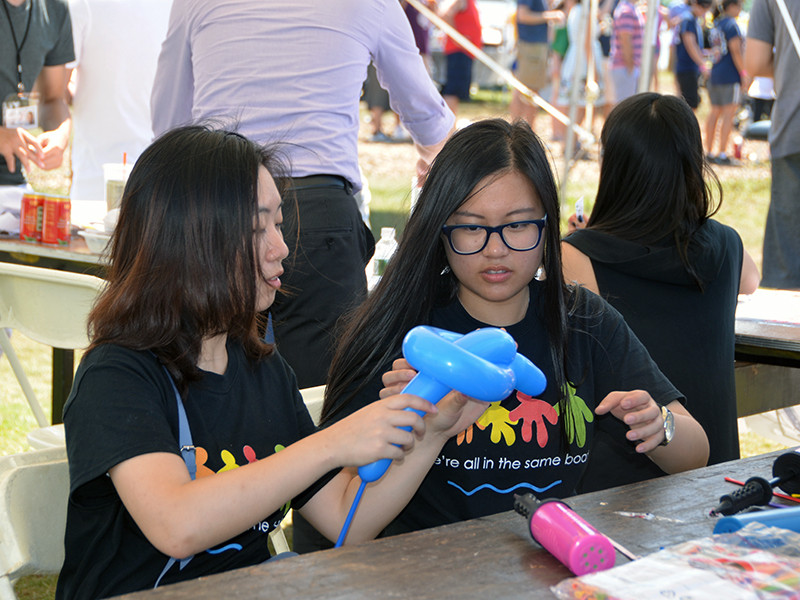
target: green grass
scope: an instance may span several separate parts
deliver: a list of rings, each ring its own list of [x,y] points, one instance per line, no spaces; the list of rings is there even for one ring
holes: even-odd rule
[[[395,227],[398,239],[404,228],[409,213],[411,200],[410,191],[410,182],[404,178],[394,177],[392,178],[383,178],[374,183],[370,182],[370,190],[372,197],[370,204],[370,220],[371,228],[375,235],[376,241],[380,236],[380,227]]]
[[[759,266],[761,265],[762,247],[767,210],[769,205],[771,178],[758,176],[739,179],[728,179],[723,182],[723,200],[721,208],[716,217],[719,221],[733,227],[739,233],[745,247]]]
[[[5,455],[26,451],[30,449],[26,439],[27,434],[38,426],[20,386],[6,357],[1,357],[0,362],[0,388],[3,392],[0,402],[0,454]],[[13,332],[11,339],[12,343],[38,399],[49,420],[51,413],[51,381],[52,353],[51,348],[30,340],[18,332]]]

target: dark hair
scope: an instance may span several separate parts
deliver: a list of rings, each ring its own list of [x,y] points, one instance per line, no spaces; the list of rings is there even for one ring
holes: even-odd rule
[[[714,21],[717,19],[728,10],[731,6],[736,5],[741,6],[743,0],[719,0],[714,4],[713,17]]]
[[[216,130],[202,124],[170,130],[148,147],[135,164],[123,194],[118,223],[112,236],[107,286],[89,316],[90,348],[109,342],[137,350],[151,350],[168,369],[182,395],[186,393],[189,381],[200,379],[197,365],[203,338],[224,333],[242,343],[249,360],[257,360],[273,351],[258,336],[257,277],[262,277],[254,247],[254,224],[257,220],[259,167],[264,166],[274,178],[282,173],[274,148],[262,148],[236,132]]]
[[[719,181],[704,159],[701,135],[696,116],[685,101],[675,96],[644,92],[625,99],[614,108],[606,121],[601,134],[603,153],[597,196],[587,227],[627,240],[651,245],[672,235],[686,270],[702,289],[703,284],[690,261],[688,249],[698,228],[717,211],[722,199],[722,191]],[[709,180],[716,186],[719,201],[714,202]]]
[[[545,308],[552,357],[557,381],[553,382],[560,402],[566,403],[567,289],[562,275],[560,241],[560,219],[558,193],[544,145],[525,121],[509,123],[499,118],[477,122],[455,133],[433,162],[420,196],[403,233],[396,254],[390,261],[380,282],[365,302],[345,323],[331,365],[323,411],[323,419],[329,418],[363,389],[398,352],[404,335],[415,326],[428,323],[433,307],[448,304],[457,298],[458,282],[452,272],[442,274],[448,264],[441,236],[442,227],[453,212],[471,197],[478,185],[488,177],[517,172],[528,178],[544,208],[547,218],[544,237],[543,266],[546,273]],[[563,403],[561,414],[570,414]],[[341,398],[350,389],[348,398]]]

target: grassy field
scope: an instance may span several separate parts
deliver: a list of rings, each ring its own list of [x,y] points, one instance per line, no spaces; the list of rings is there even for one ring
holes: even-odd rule
[[[755,161],[748,160],[738,167],[720,167],[717,171],[723,184],[724,202],[717,218],[739,231],[746,248],[760,266],[761,260],[761,247],[769,195],[770,176],[767,144],[748,141],[745,152],[755,154]],[[368,129],[364,124],[360,137],[360,160],[371,191],[372,227],[378,237],[381,226],[393,226],[401,233],[409,209],[410,183],[414,173],[415,153],[410,144],[370,144]],[[0,454],[9,454],[28,450],[26,435],[36,424],[7,361],[0,358],[0,388],[3,392],[0,402]],[[15,333],[11,339],[26,369],[35,391],[49,416],[51,349]],[[571,171],[563,201],[571,208],[579,197],[585,197],[588,211],[597,188],[598,166],[596,160],[579,161]],[[470,120],[507,115],[509,94],[495,91],[481,91],[472,102],[463,104],[458,118]],[[55,577],[24,577],[16,589],[21,599],[48,600],[54,596]],[[30,179],[36,190],[67,194],[69,185],[69,170],[66,166],[50,173],[33,172]],[[740,437],[742,456],[752,456],[783,447],[747,432]],[[541,114],[534,128],[546,142],[551,138],[550,118]],[[560,145],[552,143],[551,148],[554,169],[561,174],[564,168]],[[660,77],[661,90],[669,92],[673,89],[671,74],[662,73]],[[706,101],[697,115],[704,122],[708,106]],[[590,157],[597,157],[597,147],[590,149]],[[596,122],[596,133],[601,123]]]

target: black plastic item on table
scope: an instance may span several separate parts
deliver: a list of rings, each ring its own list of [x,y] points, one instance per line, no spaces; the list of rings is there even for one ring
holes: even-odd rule
[[[720,497],[720,503],[718,507],[710,512],[710,516],[725,515],[732,515],[752,506],[766,505],[772,500],[774,487],[779,486],[786,494],[800,493],[800,448],[779,456],[773,464],[773,479],[767,480],[761,477],[752,477],[745,482],[744,486],[733,492]]]

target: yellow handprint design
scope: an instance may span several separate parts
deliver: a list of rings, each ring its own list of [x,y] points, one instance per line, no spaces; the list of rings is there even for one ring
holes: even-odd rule
[[[517,420],[511,420],[509,416],[509,411],[501,406],[499,401],[491,404],[481,417],[475,423],[479,428],[483,430],[490,426],[492,427],[491,434],[491,442],[497,444],[503,438],[508,446],[514,445],[516,437],[515,430],[510,426],[517,423]]]
[[[579,447],[584,447],[586,443],[586,423],[593,422],[594,416],[592,412],[588,407],[583,399],[576,395],[576,389],[571,383],[567,383],[568,409],[570,413],[570,418],[565,419],[567,438],[570,444],[576,441]],[[556,405],[556,412],[560,415],[560,406]]]

